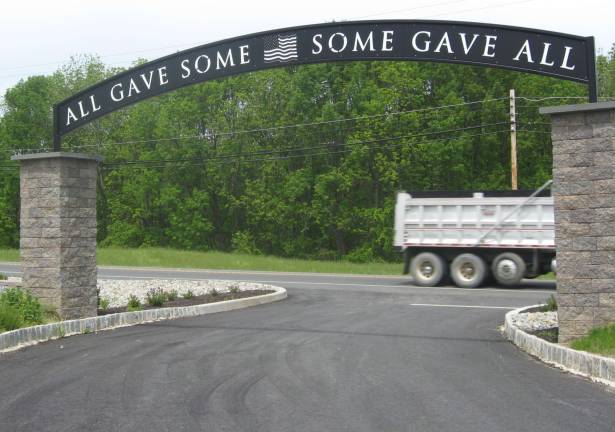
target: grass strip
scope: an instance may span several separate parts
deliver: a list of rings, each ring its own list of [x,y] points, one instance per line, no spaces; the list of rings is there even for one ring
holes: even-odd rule
[[[97,261],[99,265],[139,267],[159,267],[182,268],[228,270],[239,270],[293,272],[328,273],[379,275],[401,275],[402,263],[386,263],[382,262],[362,263],[354,263],[346,261],[322,261],[284,258],[268,256],[228,253],[212,251],[204,252],[179,250],[153,247],[147,248],[114,248],[101,248],[97,250]],[[11,249],[0,249],[0,261],[19,261],[19,251]]]
[[[614,323],[604,327],[593,328],[587,336],[577,339],[571,342],[571,347],[574,349],[609,356],[615,356],[615,323]]]

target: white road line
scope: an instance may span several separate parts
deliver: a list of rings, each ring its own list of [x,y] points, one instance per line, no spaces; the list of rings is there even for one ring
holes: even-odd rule
[[[436,292],[441,291],[472,291],[478,293],[484,293],[488,292],[499,293],[505,292],[510,293],[549,293],[553,290],[543,290],[539,289],[531,290],[526,289],[484,288],[433,287],[423,287],[407,285],[348,283],[322,282],[295,281],[281,280],[258,280],[246,278],[235,278],[233,279],[248,282],[276,284],[285,284],[304,285],[327,286],[368,287],[396,288],[418,290],[423,290]],[[220,280],[226,280],[222,278],[212,277],[207,278],[189,277],[174,277],[170,274],[167,278],[165,275],[155,276],[104,275],[99,271],[98,276],[100,279],[127,280],[148,280],[155,279],[178,280],[205,280],[209,279]],[[141,272],[146,272],[149,270],[156,271],[163,273],[169,272],[169,270],[149,269],[140,268],[135,270]],[[100,269],[109,270],[129,270],[125,267],[100,267]],[[243,272],[223,271],[214,271],[211,273],[226,274],[240,274]],[[21,273],[17,271],[5,271],[6,274],[17,275]],[[268,272],[251,272],[247,274],[268,274]],[[282,275],[299,275],[296,273],[275,273]],[[326,274],[308,274],[310,276],[326,276]],[[205,273],[205,271],[198,270],[194,273]],[[379,278],[382,276],[368,276],[375,278]],[[192,271],[184,269],[183,272],[187,272]],[[369,277],[367,276],[358,276],[361,277]],[[170,270],[174,272],[177,270]],[[341,275],[334,275],[339,276],[344,277]],[[353,275],[351,277],[357,277]]]
[[[98,266],[99,269],[109,270],[132,271],[145,272],[149,271],[170,272],[199,273],[240,274],[275,275],[329,277],[368,278],[376,278],[405,280],[404,275],[397,275],[362,274],[342,273],[327,273],[305,272],[292,272],[270,271],[246,270],[212,269],[188,268],[145,267],[113,266]],[[19,263],[10,263],[14,265]]]
[[[521,294],[528,293],[549,293],[553,290],[501,289],[486,289],[447,287],[425,287],[402,285],[369,284],[353,283],[314,282],[300,281],[276,280],[240,279],[233,279],[244,282],[248,282],[272,284],[279,284],[283,286],[285,284],[306,285],[329,286],[367,287],[397,288],[402,289],[424,290],[436,292],[445,290],[458,292],[461,291],[470,291],[478,293],[493,292],[493,293],[512,292]],[[109,279],[120,280],[124,279],[135,280],[148,280],[152,279],[169,280],[206,280],[210,279],[215,280],[225,280],[227,279],[216,278],[198,279],[192,278],[172,277],[132,276],[122,276],[110,275],[108,276],[99,274],[99,279]]]
[[[510,307],[504,306],[494,306],[472,305],[459,305],[437,304],[420,304],[414,303],[416,304],[410,304],[410,306],[438,307],[449,308],[467,308],[490,309],[503,309],[510,310],[519,308],[519,306]]]

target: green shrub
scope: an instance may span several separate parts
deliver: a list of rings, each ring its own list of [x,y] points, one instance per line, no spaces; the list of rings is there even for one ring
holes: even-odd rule
[[[217,297],[219,294],[219,293],[215,287],[214,288],[213,287],[209,293],[209,295],[213,297]]]
[[[152,306],[162,306],[166,300],[167,297],[164,291],[160,288],[156,288],[154,289],[150,289],[147,294],[146,297],[148,304]]]
[[[106,311],[108,308],[110,304],[110,302],[109,300],[105,298],[101,298],[100,300],[99,298],[99,307],[102,311]]]
[[[255,255],[260,255],[261,251],[257,248],[256,243],[251,233],[247,231],[238,231],[233,234],[231,241],[232,248],[234,252],[242,254]]]
[[[44,317],[44,310],[42,305],[37,298],[33,296],[28,292],[18,287],[6,288],[0,295],[0,303],[11,307],[18,312],[23,323],[30,325],[43,323]]]
[[[377,258],[374,252],[371,244],[365,244],[349,252],[344,258],[346,260],[350,262],[357,263],[365,263],[377,261]]]
[[[191,299],[195,296],[193,291],[189,290],[188,290],[181,296],[185,299]]]
[[[137,311],[142,309],[142,306],[140,300],[133,294],[131,294],[128,301],[127,307],[127,311]]]
[[[23,326],[23,321],[18,310],[11,306],[7,304],[0,303],[0,332],[14,330],[19,328]]]
[[[166,297],[168,301],[173,301],[177,299],[178,295],[178,294],[177,290],[172,290],[168,292],[166,292]]]
[[[1,273],[0,274],[0,280],[7,280],[8,278],[5,274]]]
[[[240,291],[239,286],[235,285],[231,285],[229,288],[229,292],[233,294],[239,293]]]

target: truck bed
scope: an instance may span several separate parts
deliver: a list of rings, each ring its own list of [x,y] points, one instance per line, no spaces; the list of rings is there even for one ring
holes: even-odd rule
[[[397,196],[395,215],[395,232],[394,245],[403,250],[409,247],[436,247],[530,249],[555,249],[554,234],[554,219],[553,198],[541,196],[531,198],[527,197],[484,197],[482,193],[476,193],[471,197],[465,198],[451,197],[415,198],[401,191]]]

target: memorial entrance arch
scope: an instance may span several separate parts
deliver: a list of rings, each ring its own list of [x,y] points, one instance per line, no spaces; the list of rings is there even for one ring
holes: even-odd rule
[[[588,84],[589,102],[597,102],[594,43],[593,38],[501,25],[459,22],[411,20],[407,21],[368,21],[333,23],[287,28],[247,35],[199,46],[146,63],[109,78],[74,95],[54,106],[54,153],[15,156],[21,163],[21,250],[24,285],[47,302],[57,307],[63,318],[72,318],[96,315],[96,173],[98,158],[89,156],[62,152],[62,140],[65,135],[109,113],[146,99],[193,84],[233,75],[276,67],[340,61],[366,61],[385,60],[442,62],[493,67],[539,74]],[[611,230],[587,216],[588,226],[576,227],[575,214],[568,211],[591,210],[593,200],[576,196],[595,192],[596,187],[615,200],[615,183],[612,166],[602,169],[599,176],[591,167],[613,159],[613,107],[603,108],[599,113],[572,117],[565,115],[555,120],[554,143],[565,142],[554,147],[556,194],[556,232],[562,278],[558,275],[559,287],[569,287],[572,279],[565,268],[575,255],[568,255],[568,245],[591,262],[606,262],[615,242],[601,238]],[[577,149],[595,148],[595,154],[583,156],[583,171],[574,155]],[[612,128],[594,128],[595,118],[603,122],[606,117]],[[594,141],[587,143],[569,143],[569,137],[580,137]],[[600,283],[592,284],[591,279],[586,290],[605,289]],[[562,233],[584,237],[568,241]],[[615,280],[615,274],[602,272],[602,276]],[[615,294],[611,294],[613,307],[609,313],[615,312]],[[588,324],[589,310],[582,317]],[[612,273],[614,264],[612,259],[608,265]],[[602,246],[611,248],[598,253]]]

